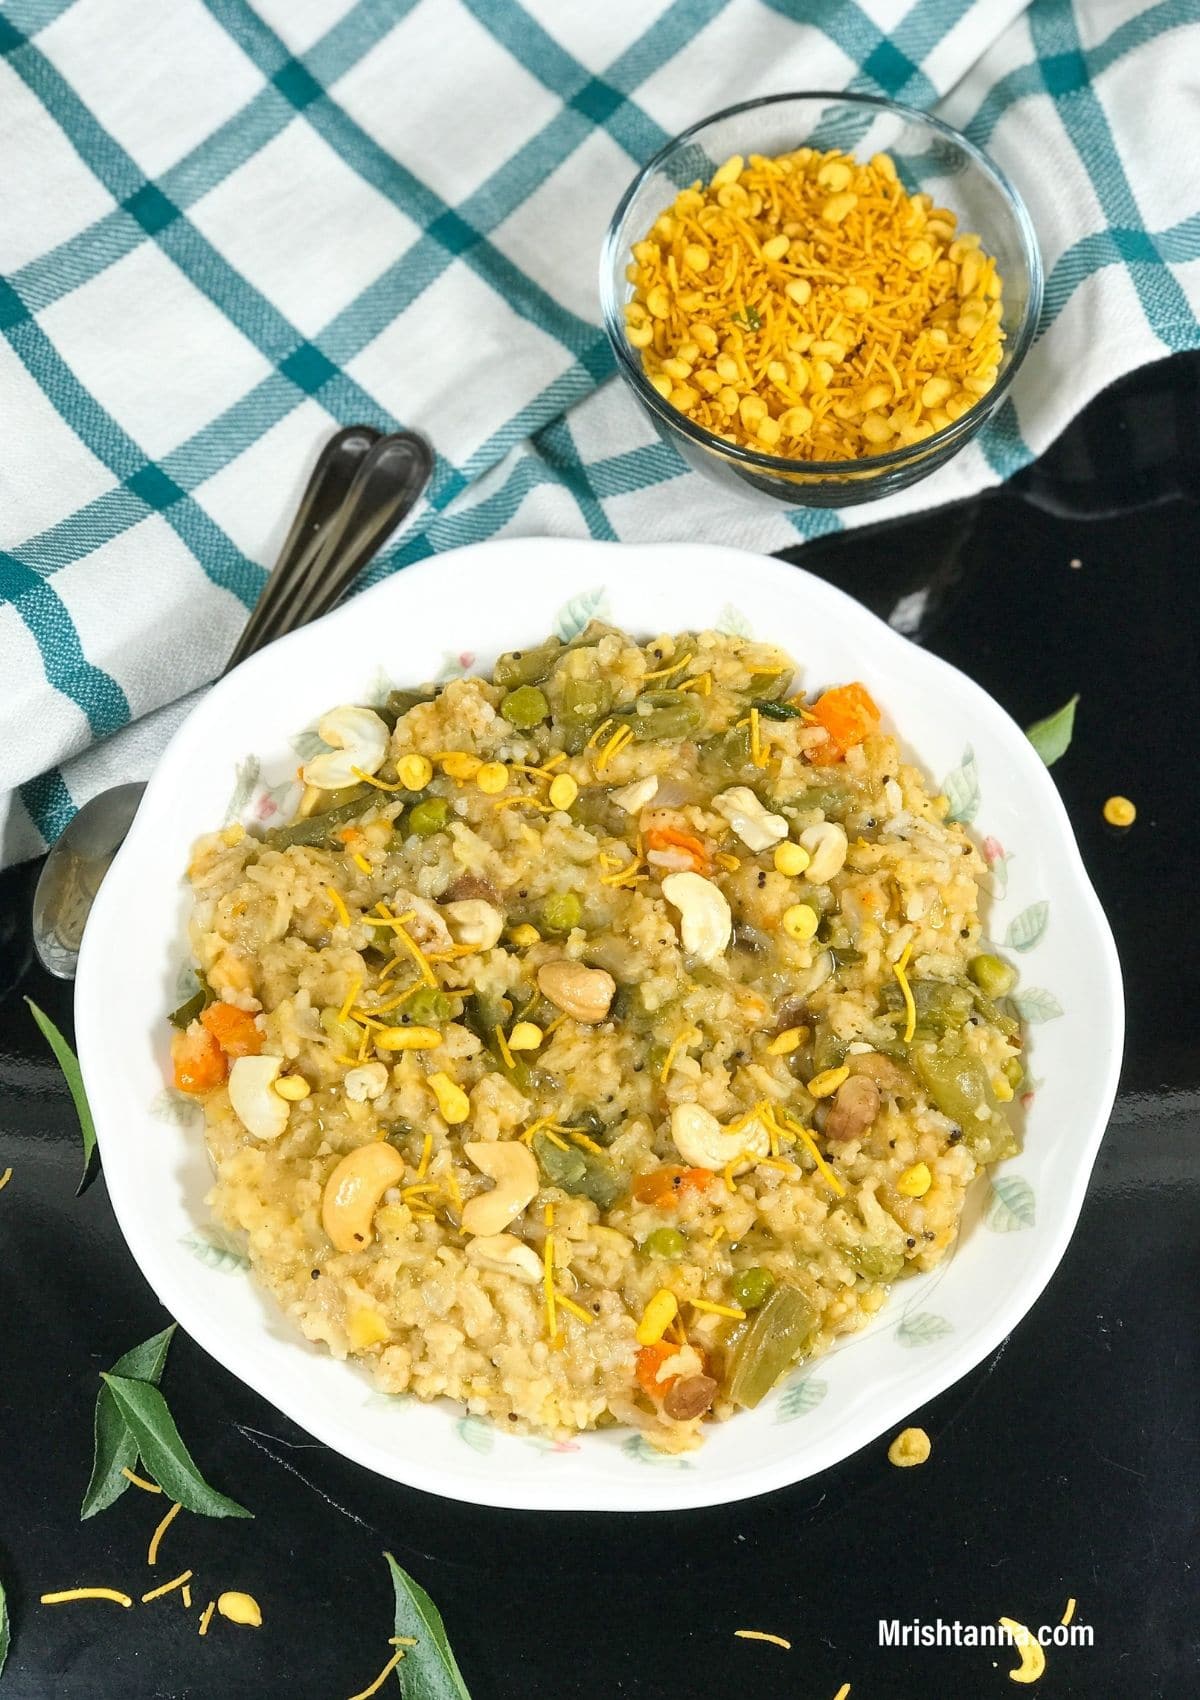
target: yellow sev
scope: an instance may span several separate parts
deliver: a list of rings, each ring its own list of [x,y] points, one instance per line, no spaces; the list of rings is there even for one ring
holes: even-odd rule
[[[167,1530],[181,1509],[181,1503],[175,1502],[164,1516],[152,1534],[147,1553],[147,1564],[152,1567],[156,1564],[159,1546]]]
[[[11,1166],[7,1166],[0,1176],[0,1190],[4,1189],[11,1179],[13,1172]]]
[[[887,154],[862,163],[841,152],[802,148],[776,158],[733,156],[709,182],[684,188],[633,250],[633,298],[626,306],[627,332],[658,395],[698,424],[740,445],[797,460],[850,460],[921,441],[965,413],[996,381],[1002,341],[1001,277],[975,235],[956,235],[956,216],[923,194],[907,195]]]
[[[739,1630],[734,1632],[735,1637],[746,1640],[760,1641],[774,1645],[786,1650],[791,1650],[791,1642],[784,1638],[767,1632],[748,1630]]]
[[[133,1603],[130,1596],[116,1590],[100,1587],[82,1587],[40,1595],[40,1602],[45,1605],[51,1605],[91,1599],[110,1601],[129,1609]]]
[[[906,1024],[903,1037],[906,1044],[912,1041],[916,1026],[916,1009],[914,999],[906,972],[907,965],[911,954],[913,941],[911,937],[897,962],[893,963],[893,970],[903,996],[906,1012]]]
[[[368,1700],[379,1691],[389,1675],[394,1671],[405,1655],[405,1650],[404,1646],[399,1646],[375,1679],[368,1687],[351,1697],[351,1700]]]

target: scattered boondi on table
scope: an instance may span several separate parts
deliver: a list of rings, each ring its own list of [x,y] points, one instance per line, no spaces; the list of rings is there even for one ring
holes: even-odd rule
[[[792,659],[772,645],[701,631],[641,643],[597,624],[577,638],[503,656],[492,674],[328,713],[294,822],[256,838],[235,827],[202,839],[193,854],[191,939],[202,989],[175,1017],[175,1084],[203,1099],[217,1220],[244,1235],[253,1269],[308,1339],[364,1361],[383,1391],[453,1399],[508,1426],[557,1434],[622,1422],[669,1451],[696,1445],[703,1422],[756,1405],[784,1373],[875,1313],[897,1277],[933,1267],[951,1246],[976,1171],[1017,1149],[1004,1108],[1021,1079],[1019,1028],[998,1006],[1013,971],[979,949],[978,853],[899,751],[862,683],[800,694]]]

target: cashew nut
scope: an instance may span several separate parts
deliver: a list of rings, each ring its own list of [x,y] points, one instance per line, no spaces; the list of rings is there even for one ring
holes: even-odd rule
[[[379,1140],[362,1146],[347,1154],[335,1167],[325,1185],[322,1197],[322,1225],[333,1245],[340,1253],[361,1250],[372,1238],[374,1217],[385,1191],[399,1181],[405,1171],[405,1160],[396,1149],[385,1141]]]
[[[754,1161],[768,1155],[771,1144],[768,1131],[756,1117],[733,1131],[726,1131],[711,1113],[697,1103],[676,1104],[671,1111],[671,1135],[679,1154],[689,1166],[720,1172],[734,1162],[734,1172],[739,1173],[751,1166]]]
[[[685,951],[705,962],[713,961],[725,951],[732,935],[732,917],[730,907],[724,895],[712,881],[694,872],[676,872],[662,880],[662,891],[665,898],[679,910],[681,936]]]
[[[388,751],[390,734],[384,721],[373,710],[344,704],[328,712],[318,724],[318,736],[333,748],[316,756],[304,765],[301,776],[306,784],[324,790],[334,790],[353,785],[357,779],[353,769],[372,776],[382,766]]]
[[[228,1092],[231,1106],[244,1127],[255,1137],[262,1140],[274,1140],[282,1135],[288,1123],[290,1104],[273,1089],[283,1066],[282,1059],[270,1055],[237,1057],[231,1064],[228,1081]]]
[[[552,1003],[579,1022],[591,1024],[601,1021],[606,1017],[616,990],[616,983],[611,974],[602,969],[590,969],[576,962],[562,960],[544,964],[538,971],[537,982],[540,990]]]
[[[634,782],[610,793],[610,801],[630,815],[637,813],[651,801],[657,793],[659,781],[657,776],[653,775]]]
[[[800,843],[810,854],[810,864],[803,876],[812,884],[825,884],[841,871],[847,857],[848,841],[845,830],[838,823],[826,821],[805,828],[800,835]]]
[[[493,1189],[469,1199],[462,1210],[461,1222],[464,1232],[487,1237],[497,1235],[527,1206],[537,1193],[539,1182],[537,1163],[531,1151],[518,1140],[464,1142],[463,1151],[481,1172],[496,1182]]]
[[[500,910],[484,899],[474,898],[455,901],[443,905],[443,911],[450,925],[450,930],[455,942],[481,951],[490,950],[498,941],[504,928],[504,918]]]
[[[749,849],[755,852],[763,851],[788,836],[788,821],[782,816],[769,812],[749,787],[737,786],[712,797],[712,805],[729,823],[735,833]]]
[[[385,1064],[378,1062],[369,1062],[346,1071],[343,1081],[346,1096],[354,1102],[363,1102],[376,1099],[388,1088],[389,1073]]]
[[[543,1265],[535,1249],[515,1236],[505,1232],[475,1238],[468,1243],[466,1254],[468,1261],[482,1269],[510,1275],[522,1281],[532,1284],[540,1282],[543,1276]]]

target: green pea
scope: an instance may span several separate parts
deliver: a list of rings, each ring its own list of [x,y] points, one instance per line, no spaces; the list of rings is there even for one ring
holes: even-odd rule
[[[579,924],[582,912],[582,906],[577,895],[570,892],[564,893],[552,893],[546,898],[542,910],[542,922],[547,931],[562,934],[566,934]]]
[[[405,1012],[414,1024],[438,1026],[452,1018],[454,1005],[450,997],[439,989],[427,987],[422,988],[407,1000]]]
[[[501,715],[518,730],[530,730],[545,721],[549,714],[549,705],[545,694],[534,685],[522,685],[506,695],[501,704]]]
[[[732,1291],[735,1304],[747,1311],[757,1309],[765,1300],[774,1287],[774,1278],[767,1269],[756,1266],[737,1271],[733,1278]]]
[[[641,1245],[641,1250],[650,1256],[671,1259],[677,1259],[683,1256],[686,1250],[687,1242],[685,1236],[679,1230],[668,1227],[661,1227],[650,1233]]]
[[[968,973],[972,981],[990,998],[1004,997],[1016,983],[1016,970],[993,954],[984,953],[973,957],[968,966]]]
[[[450,807],[446,798],[431,796],[416,804],[410,812],[407,823],[408,831],[422,837],[430,837],[446,828],[450,813]]]

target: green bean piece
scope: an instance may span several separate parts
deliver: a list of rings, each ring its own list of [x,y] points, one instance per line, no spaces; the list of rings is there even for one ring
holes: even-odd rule
[[[501,715],[518,730],[530,730],[545,721],[549,715],[549,703],[544,693],[534,685],[523,685],[507,693],[500,706]]]
[[[1015,1093],[1023,1084],[1025,1077],[1025,1072],[1021,1061],[1015,1056],[1011,1056],[1004,1061],[1001,1071]]]
[[[429,796],[416,804],[410,812],[407,822],[408,831],[421,837],[430,837],[446,828],[450,815],[450,806],[448,800],[439,796]]]
[[[737,1271],[733,1277],[731,1289],[734,1303],[746,1311],[757,1310],[765,1301],[775,1286],[774,1278],[768,1269],[758,1266],[754,1266]]]
[[[857,1271],[868,1279],[889,1282],[896,1278],[903,1267],[904,1259],[902,1254],[877,1244],[864,1244],[848,1248],[846,1254],[848,1260]]]
[[[818,1318],[814,1307],[802,1292],[792,1286],[777,1286],[754,1313],[730,1357],[727,1390],[731,1402],[744,1408],[754,1408],[801,1355],[816,1329]]]
[[[962,1051],[954,1052],[925,1043],[913,1047],[910,1053],[911,1065],[936,1107],[961,1128],[964,1141],[980,1162],[994,1162],[1001,1156],[1014,1154],[1018,1147],[1008,1123],[998,1110],[985,1067],[980,1059]]]
[[[830,951],[836,968],[842,968],[859,964],[865,959],[863,952],[853,947],[831,947]]]
[[[611,1208],[624,1190],[621,1181],[609,1160],[572,1147],[565,1151],[543,1134],[536,1134],[533,1140],[534,1154],[549,1183],[574,1196],[587,1197],[603,1211]]]
[[[550,933],[566,934],[579,925],[582,913],[582,906],[579,898],[574,892],[555,892],[546,896],[541,913],[542,926]]]
[[[739,774],[749,768],[753,767],[749,727],[735,727],[722,734],[705,740],[699,747],[699,762],[702,770],[707,776],[716,777]]]
[[[820,808],[827,819],[840,820],[861,800],[857,792],[847,785],[832,783],[809,788],[791,801],[797,808],[811,809]]]
[[[568,678],[562,683],[560,716],[573,720],[593,722],[600,720],[609,713],[612,703],[612,687],[605,678]]]
[[[687,1240],[683,1233],[676,1229],[668,1227],[660,1227],[649,1234],[641,1244],[640,1249],[649,1256],[667,1259],[677,1259],[683,1256],[687,1247]]]
[[[816,1073],[821,1073],[840,1066],[844,1060],[847,1042],[836,1035],[827,1022],[821,1020],[816,1023],[813,1034],[812,1047],[813,1066]]]
[[[975,1004],[969,988],[956,982],[926,979],[909,982],[916,1011],[916,1028],[927,1035],[939,1038],[962,1027],[972,1014]],[[886,1009],[898,1012],[906,1008],[899,984],[891,981],[885,984],[881,996]]]
[[[324,811],[266,831],[261,839],[266,848],[283,849],[297,845],[310,847],[324,845],[336,829],[359,817],[383,794],[370,785],[357,785],[329,793],[330,806]]]
[[[631,703],[622,705],[614,713],[620,724],[629,726],[636,742],[664,741],[673,742],[688,738],[702,725],[705,714],[703,703],[695,693],[672,690],[663,690],[643,693]]]
[[[441,990],[425,986],[412,995],[407,1001],[402,1011],[414,1025],[440,1026],[451,1019],[454,1011],[454,1000]]]
[[[982,953],[972,958],[968,965],[967,971],[970,978],[988,998],[994,999],[1006,996],[1016,983],[1017,975],[1015,969],[993,954]]]
[[[517,687],[537,684],[548,677],[564,650],[563,644],[555,637],[534,648],[506,653],[499,657],[493,671],[493,684],[511,690]]]
[[[564,1125],[581,1132],[598,1144],[605,1145],[611,1143],[617,1129],[606,1124],[594,1108],[588,1108],[571,1117]]]
[[[397,723],[410,709],[420,704],[434,701],[437,693],[431,690],[397,689],[389,692],[383,705],[375,710],[392,731]]]
[[[762,697],[753,701],[751,706],[766,718],[777,721],[785,721],[803,718],[801,708],[786,702],[776,702]]]
[[[204,975],[197,970],[198,990],[168,1015],[168,1021],[179,1030],[185,1030],[215,998],[215,994],[210,987]]]
[[[787,695],[793,674],[790,668],[785,668],[779,672],[751,674],[748,687],[749,694],[760,708],[763,700],[776,700]]]

